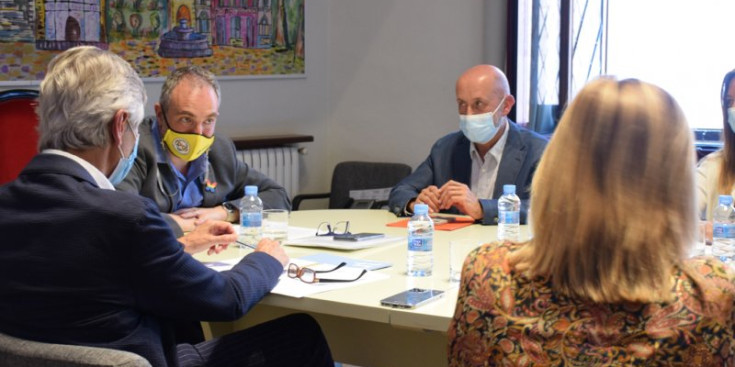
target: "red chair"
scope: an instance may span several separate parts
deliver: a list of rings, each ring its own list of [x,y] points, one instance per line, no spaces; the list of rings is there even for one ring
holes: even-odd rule
[[[36,129],[38,124],[38,118],[35,112],[39,92],[35,90],[19,89],[0,91],[0,186],[16,178],[21,171],[38,151],[38,133]]]

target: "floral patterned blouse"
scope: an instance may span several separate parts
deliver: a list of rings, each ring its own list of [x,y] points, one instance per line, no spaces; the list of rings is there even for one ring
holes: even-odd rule
[[[735,287],[735,275],[728,266],[713,258],[695,258],[687,263],[708,281],[702,289],[690,277],[678,268],[674,270],[676,298],[672,303],[640,304],[633,303],[603,304],[581,301],[554,294],[548,279],[541,277],[529,279],[510,270],[506,255],[519,245],[507,243],[485,244],[472,252],[464,265],[456,310],[448,331],[449,341],[448,351],[450,366],[735,366],[735,344],[733,339]]]

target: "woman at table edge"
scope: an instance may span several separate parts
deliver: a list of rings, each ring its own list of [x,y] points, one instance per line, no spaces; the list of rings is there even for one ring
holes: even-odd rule
[[[678,103],[665,91],[648,83],[630,79],[621,81],[606,77],[591,82],[582,90],[565,113],[541,161],[532,185],[532,218],[534,238],[526,243],[490,243],[475,250],[465,259],[454,318],[449,327],[449,366],[500,365],[614,365],[651,364],[713,366],[734,365],[733,317],[735,294],[735,275],[728,266],[713,258],[687,259],[689,247],[694,243],[697,223],[694,176],[694,155],[691,132]]]

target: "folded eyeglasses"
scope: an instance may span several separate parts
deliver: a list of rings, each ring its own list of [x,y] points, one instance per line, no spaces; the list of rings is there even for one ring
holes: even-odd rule
[[[317,229],[316,236],[330,236],[339,235],[350,234],[349,229],[349,221],[341,221],[335,223],[334,227],[328,222],[324,222],[320,223]]]

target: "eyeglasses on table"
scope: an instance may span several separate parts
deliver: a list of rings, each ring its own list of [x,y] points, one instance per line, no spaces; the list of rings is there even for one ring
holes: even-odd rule
[[[317,228],[316,236],[332,236],[337,235],[350,234],[349,229],[349,221],[344,221],[336,222],[333,227],[330,222],[325,221],[319,224]]]
[[[351,282],[359,280],[363,275],[367,273],[367,269],[363,269],[361,273],[354,279],[329,279],[317,278],[317,274],[320,274],[333,272],[341,268],[346,265],[346,262],[342,262],[334,268],[330,270],[316,270],[305,267],[301,267],[293,263],[289,264],[287,275],[291,278],[297,278],[306,283],[318,283]]]

